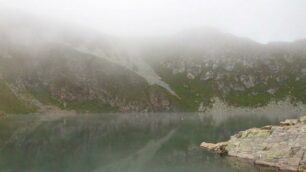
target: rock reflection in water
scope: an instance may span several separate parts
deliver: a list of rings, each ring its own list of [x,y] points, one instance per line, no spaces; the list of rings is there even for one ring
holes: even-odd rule
[[[202,171],[223,172],[240,171],[260,171],[251,165],[242,168],[234,166],[225,159],[200,149],[199,145],[203,140],[211,142],[216,142],[227,140],[230,136],[238,131],[252,127],[258,127],[279,122],[280,117],[275,118],[271,117],[268,118],[264,115],[230,115],[230,117],[217,118],[218,122],[211,115],[194,113],[160,113],[148,114],[132,113],[130,114],[100,114],[74,115],[46,116],[33,115],[17,116],[12,115],[7,118],[0,121],[0,171],[19,172],[117,172],[121,171],[132,172],[159,172]],[[288,116],[283,116],[280,118],[288,118]]]

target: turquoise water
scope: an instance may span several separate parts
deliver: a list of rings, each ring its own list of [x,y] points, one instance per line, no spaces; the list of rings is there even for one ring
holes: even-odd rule
[[[7,172],[187,172],[223,172],[246,171],[263,171],[265,170],[254,166],[250,163],[243,162],[219,156],[199,148],[199,144],[203,141],[210,142],[224,141],[238,131],[252,127],[260,127],[269,124],[276,124],[285,117],[274,117],[254,114],[223,116],[219,117],[195,113],[160,113],[148,114],[133,113],[129,114],[89,114],[75,115],[71,114],[27,115],[12,115],[0,120],[0,172]]]

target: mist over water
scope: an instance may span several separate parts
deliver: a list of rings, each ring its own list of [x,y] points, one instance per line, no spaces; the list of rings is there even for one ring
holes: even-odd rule
[[[233,134],[241,130],[253,127],[261,127],[270,124],[275,124],[284,119],[299,116],[290,114],[281,116],[273,115],[268,117],[264,114],[251,114],[224,116],[216,121],[213,115],[197,113],[156,113],[152,114],[131,113],[127,114],[81,114],[77,115],[69,114],[63,115],[50,114],[43,116],[37,115],[17,116],[12,115],[0,121],[0,154],[0,171],[38,171],[51,172],[55,171],[68,172],[72,171],[79,172],[117,172],[121,171],[132,172],[160,172],[164,171],[173,172],[190,170],[195,172],[206,171],[214,172],[227,171],[265,171],[248,163],[225,158],[200,149],[199,145],[202,141],[215,142],[227,140]],[[241,165],[237,166],[238,161]]]
[[[187,0],[45,0],[0,0],[0,172],[200,172],[266,172],[270,170],[234,158],[222,157],[199,148],[202,141],[214,143],[225,141],[237,132],[250,128],[276,124],[285,119],[306,115],[306,15],[305,10],[306,0]]]

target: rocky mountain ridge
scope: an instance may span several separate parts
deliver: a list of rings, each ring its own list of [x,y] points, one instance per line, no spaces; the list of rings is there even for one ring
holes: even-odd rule
[[[306,103],[306,62],[305,39],[290,43],[282,43],[260,44],[248,39],[241,38],[214,30],[199,30],[181,33],[165,38],[155,38],[124,40],[81,28],[68,27],[44,22],[34,19],[14,17],[7,18],[0,16],[0,110],[9,113],[41,112],[50,107],[66,110],[74,110],[82,112],[180,111],[205,111],[213,105],[216,98],[231,106],[240,107],[255,107],[264,106],[273,101],[281,101],[289,98],[294,103]]]

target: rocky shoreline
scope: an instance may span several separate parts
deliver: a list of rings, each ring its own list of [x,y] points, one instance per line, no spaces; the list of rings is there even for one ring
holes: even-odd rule
[[[296,119],[289,119],[285,121],[280,123],[280,125],[274,126],[271,125],[260,128],[252,128],[241,132],[231,137],[229,141],[217,143],[216,144],[203,142],[201,145],[201,147],[219,154],[234,157],[251,160],[255,165],[267,166],[276,168],[277,170],[284,171],[297,171],[306,172],[306,116]]]

